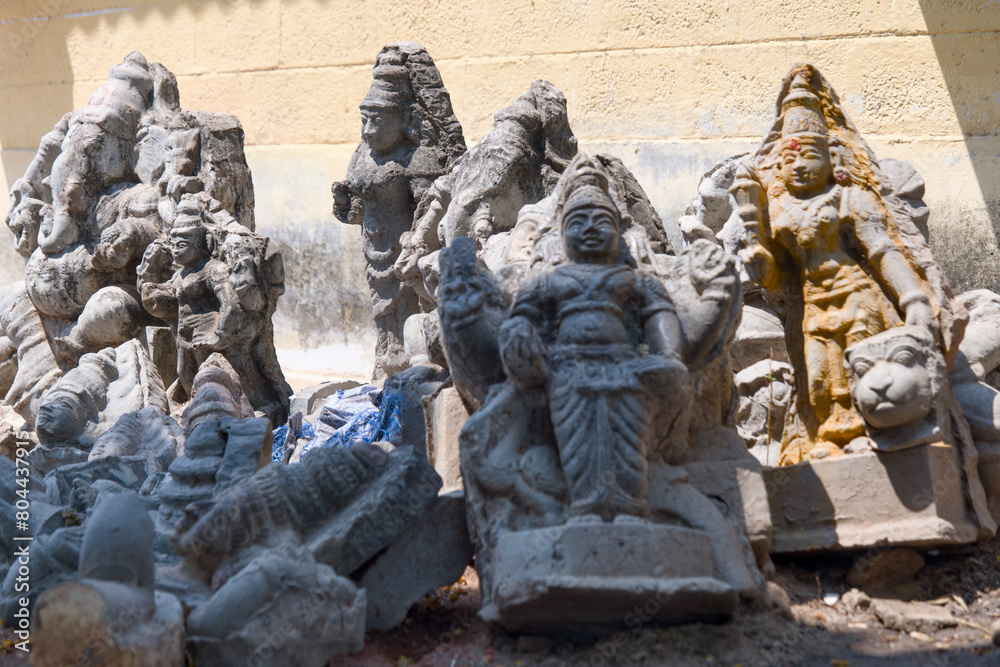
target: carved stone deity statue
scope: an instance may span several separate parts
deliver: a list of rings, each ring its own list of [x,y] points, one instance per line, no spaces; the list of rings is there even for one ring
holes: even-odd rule
[[[157,239],[147,249],[142,263],[138,268],[138,286],[145,309],[156,317],[176,323],[177,380],[168,392],[174,405],[185,403],[193,394],[193,383],[198,370],[211,354],[219,351],[235,370],[253,407],[264,412],[275,424],[286,420],[291,391],[282,374],[274,351],[271,319],[278,297],[283,291],[283,271],[281,257],[269,245],[267,240],[238,225],[224,212],[213,215],[196,196],[188,194],[180,199],[168,238]]]
[[[834,93],[814,68],[800,65],[785,78],[774,128],[757,153],[744,159],[732,187],[739,202],[745,230],[742,257],[752,279],[783,298],[789,355],[797,378],[796,409],[789,412],[782,457],[783,464],[840,455],[853,440],[865,435],[865,423],[852,401],[843,350],[869,337],[905,323],[932,331],[942,351],[953,360],[964,324],[954,320],[963,309],[954,301],[942,272],[934,261],[922,236],[889,190],[874,157],[845,115]]]
[[[362,140],[351,161],[346,180],[333,184],[334,214],[344,223],[362,225],[364,250],[375,321],[378,334],[374,378],[379,381],[409,366],[403,347],[403,326],[407,317],[420,311],[420,299],[412,288],[401,284],[392,269],[400,253],[400,236],[407,232],[426,207],[425,196],[433,181],[447,172],[456,158],[466,150],[462,130],[452,111],[450,99],[432,59],[424,48],[412,42],[398,42],[385,46],[376,58],[372,85],[361,105],[362,121]]]
[[[32,424],[44,393],[85,354],[117,346],[140,335],[142,327],[160,323],[143,308],[135,284],[136,269],[147,246],[171,225],[176,204],[184,193],[194,193],[214,211],[226,211],[248,229],[253,229],[253,190],[243,151],[243,133],[238,120],[230,115],[182,111],[175,76],[158,63],[150,63],[135,51],[110,69],[108,83],[94,90],[84,108],[66,115],[41,141],[38,152],[22,178],[13,183],[7,225],[15,235],[15,249],[28,260],[23,283],[6,288],[0,295],[0,329],[17,351],[18,371],[5,400]]]
[[[438,304],[448,351],[479,358],[479,375],[472,361],[461,381],[495,382],[497,361],[506,375],[488,393],[477,387],[483,402],[461,433],[461,462],[484,597],[483,617],[513,630],[610,629],[622,623],[626,611],[654,595],[658,601],[660,621],[722,618],[733,611],[740,596],[752,597],[763,583],[742,524],[737,531],[693,484],[682,465],[693,460],[695,422],[712,422],[709,407],[694,408],[692,397],[705,391],[705,365],[730,339],[739,292],[734,268],[721,249],[706,242],[693,248],[704,266],[685,265],[691,257],[645,256],[640,265],[625,238],[639,246],[646,232],[629,214],[600,162],[580,153],[567,167],[553,193],[553,224],[543,224],[534,248],[545,255],[533,276],[521,282],[506,318],[487,312],[503,300],[483,295],[504,292],[475,254],[472,239],[458,238],[443,251]],[[737,435],[713,434],[712,440],[741,444]],[[737,445],[733,456],[749,462],[749,455]],[[688,291],[667,287],[686,282]]]
[[[851,121],[825,78],[811,65],[795,65],[785,78],[778,98],[776,121],[758,151],[740,160],[731,188],[742,223],[739,254],[749,275],[782,314],[794,385],[784,427],[780,465],[793,466],[772,498],[776,551],[892,544],[960,543],[991,535],[995,529],[977,472],[977,451],[948,379],[969,315],[954,296],[915,221],[915,210],[904,201]],[[787,507],[809,505],[809,520],[795,520]]]

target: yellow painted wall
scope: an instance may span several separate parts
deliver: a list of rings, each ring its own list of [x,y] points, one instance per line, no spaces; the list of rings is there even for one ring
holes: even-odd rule
[[[362,306],[365,297],[357,229],[343,228],[330,214],[329,183],[342,177],[360,132],[357,106],[369,86],[371,62],[384,43],[405,38],[422,43],[435,58],[470,143],[490,130],[493,114],[538,78],[549,78],[567,94],[572,125],[584,150],[615,152],[637,175],[666,222],[676,219],[694,193],[699,175],[725,156],[754,148],[771,120],[779,80],[793,62],[810,61],[827,74],[857,125],[881,156],[909,159],[926,178],[932,243],[958,290],[982,286],[1000,290],[1000,65],[1000,3],[995,0],[573,0],[104,0],[4,0],[0,7],[0,184],[5,189],[24,169],[41,137],[65,112],[82,106],[91,90],[105,81],[108,68],[134,48],[176,73],[184,108],[235,113],[244,125],[257,196],[258,225],[300,254],[289,261],[291,288],[276,321],[279,347],[348,346],[367,364],[371,337]],[[2,243],[0,278],[16,279],[17,263]]]

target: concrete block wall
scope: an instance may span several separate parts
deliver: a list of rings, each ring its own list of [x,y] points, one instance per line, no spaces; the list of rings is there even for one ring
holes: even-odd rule
[[[1000,288],[1000,5],[995,0],[746,0],[468,0],[449,3],[422,0],[5,0],[0,7],[0,180],[4,190],[23,172],[41,137],[64,112],[82,106],[91,90],[105,82],[107,69],[134,48],[176,73],[184,108],[234,113],[243,123],[256,192],[258,227],[282,245],[289,283],[275,320],[277,341],[286,369],[306,368],[318,374],[365,375],[374,344],[358,229],[342,226],[331,216],[330,182],[342,178],[361,132],[357,106],[369,86],[371,62],[383,44],[403,38],[423,43],[436,60],[470,144],[490,130],[493,113],[527,88],[533,78],[549,78],[567,94],[572,125],[584,150],[617,154],[636,174],[665,221],[675,221],[693,195],[700,175],[725,156],[754,149],[771,121],[779,80],[794,62],[811,61],[828,76],[858,127],[880,155],[910,160],[924,176],[931,210],[930,242],[957,291],[978,287]],[[6,243],[0,243],[0,281],[17,280],[22,264]]]

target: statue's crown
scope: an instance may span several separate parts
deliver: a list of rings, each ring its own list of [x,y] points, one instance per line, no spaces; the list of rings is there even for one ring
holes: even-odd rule
[[[409,79],[409,73],[402,53],[393,51],[381,54],[373,70],[373,82],[361,105],[363,107],[378,107],[395,106],[405,104],[411,100],[413,95]]]
[[[570,212],[577,209],[598,207],[603,208],[613,213],[615,220],[620,222],[620,214],[609,192],[609,183],[606,174],[593,163],[589,157],[581,152],[566,170],[569,174],[563,208],[563,221],[567,218]]]
[[[789,92],[782,101],[782,136],[813,137],[828,137],[828,128],[823,113],[819,97],[814,93],[806,78],[805,73],[799,73],[793,80],[789,88]]]

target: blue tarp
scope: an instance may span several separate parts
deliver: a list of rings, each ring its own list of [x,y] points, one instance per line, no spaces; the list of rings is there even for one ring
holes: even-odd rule
[[[369,442],[393,440],[400,432],[400,416],[404,401],[402,395],[392,390],[384,391],[375,385],[364,385],[352,389],[340,390],[328,400],[317,416],[314,424],[304,422],[293,443],[302,438],[308,441],[302,447],[300,456],[316,446],[330,447],[335,446],[346,447],[357,441]],[[274,430],[272,443],[272,462],[281,462],[289,427],[286,425]]]

